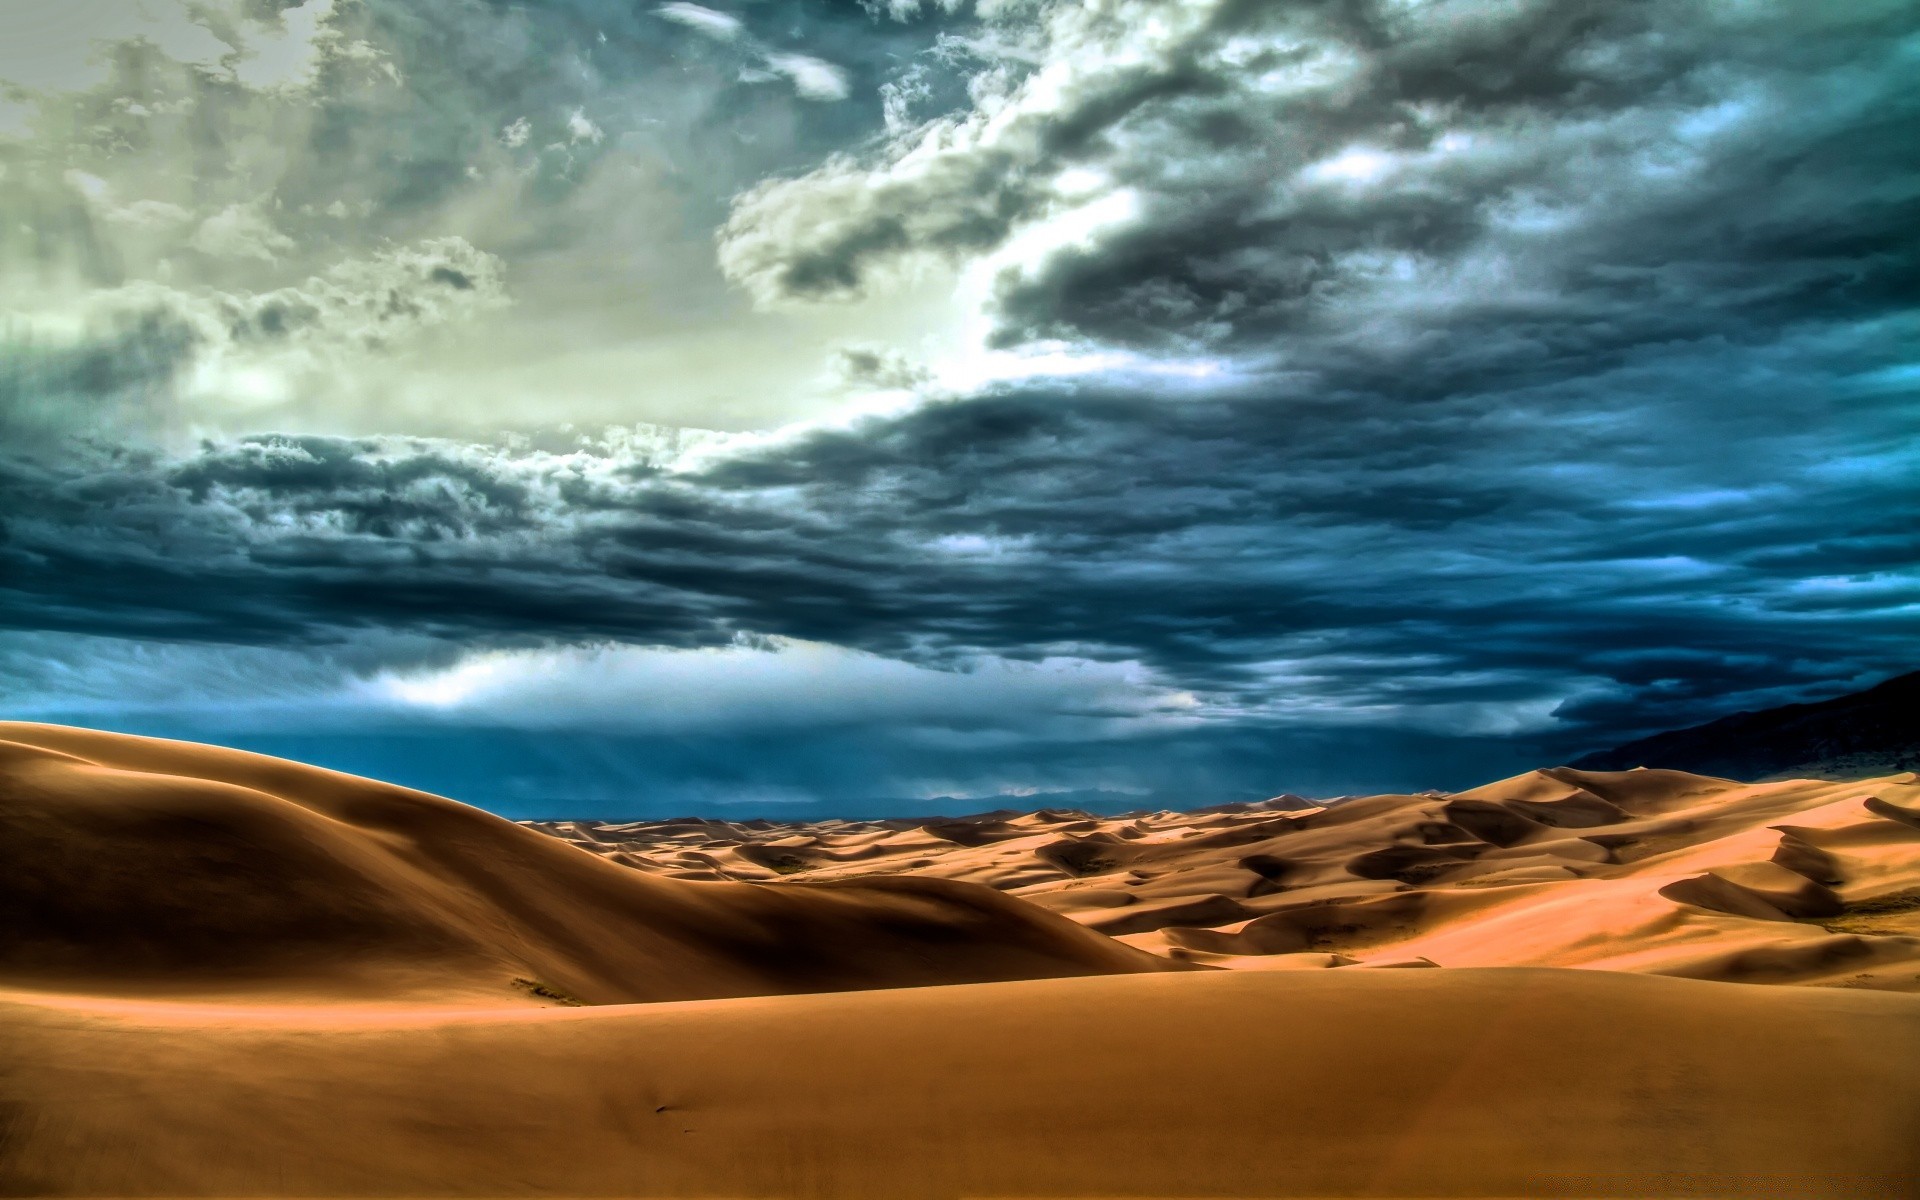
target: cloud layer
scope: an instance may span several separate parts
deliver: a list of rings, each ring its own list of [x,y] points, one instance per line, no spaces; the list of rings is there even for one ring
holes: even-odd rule
[[[1661,723],[1714,694],[1874,675],[1910,638],[1913,607],[1908,371],[1851,371],[1870,348],[1847,340],[1773,350],[1661,350],[1583,386],[1431,400],[1248,396],[1171,404],[1141,397],[1012,390],[749,446],[691,454],[655,437],[552,450],[409,440],[261,437],[210,446],[186,459],[103,457],[51,469],[16,463],[5,478],[5,612],[15,626],[261,644],[330,642],[367,627],[464,639],[612,638],[662,646],[721,646],[742,635],[781,635],[933,663],[1064,654],[1141,664],[1163,686],[1196,692],[1223,718],[1407,722],[1479,732],[1550,728],[1555,709],[1596,737]],[[1747,375],[1710,404],[1700,386]]]
[[[11,84],[40,124],[1,146],[0,209],[34,217],[35,241],[0,241],[0,270],[41,290],[0,332],[0,623],[34,712],[86,705],[54,645],[183,646],[199,673],[291,655],[348,716],[452,725],[588,727],[693,662],[723,676],[689,758],[643,721],[609,732],[696,775],[736,758],[746,729],[781,747],[729,779],[771,793],[825,795],[852,786],[753,694],[800,690],[811,653],[842,701],[833,752],[884,763],[890,789],[1112,786],[1130,770],[1151,790],[1341,788],[1368,745],[1392,786],[1470,782],[1472,769],[1570,753],[1712,714],[1842,690],[1909,666],[1920,601],[1915,440],[1920,127],[1920,5],[1882,0],[1817,11],[1792,3],[1251,3],[1241,0],[757,7],[560,5],[541,23],[449,1],[415,8],[313,3],[277,14],[195,19],[148,44],[103,24],[111,55],[79,85]],[[710,400],[712,421],[648,424],[651,388],[718,385],[763,355],[765,395]],[[190,189],[177,156],[212,111],[231,115],[219,169]],[[965,749],[925,737],[941,707],[979,718]],[[420,100],[443,81],[461,101],[434,118]],[[769,637],[813,648],[766,658]]]
[[[1491,372],[1572,373],[1606,365],[1613,354],[1655,339],[1765,336],[1784,319],[1885,311],[1909,300],[1918,265],[1907,230],[1920,214],[1909,131],[1920,117],[1912,91],[1914,8],[1906,3],[1862,4],[1813,16],[1795,6],[1562,2],[1292,5],[1142,0],[1101,5],[1007,6],[993,25],[1002,47],[980,45],[970,107],[898,129],[876,149],[843,155],[800,177],[765,182],[741,198],[721,236],[722,268],[766,304],[848,297],[879,286],[919,258],[971,261],[984,278],[994,338],[1003,345],[1056,338],[1179,353],[1230,352],[1342,382],[1417,370],[1431,387],[1486,382]]]

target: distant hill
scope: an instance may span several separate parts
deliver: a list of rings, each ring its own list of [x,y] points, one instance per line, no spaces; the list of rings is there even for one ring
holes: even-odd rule
[[[1745,780],[1791,777],[1820,778],[1860,778],[1920,769],[1920,671],[1892,678],[1870,689],[1818,703],[1788,705],[1756,712],[1744,712],[1698,726],[1655,735],[1579,758],[1570,765],[1583,770],[1623,770],[1642,765]]]

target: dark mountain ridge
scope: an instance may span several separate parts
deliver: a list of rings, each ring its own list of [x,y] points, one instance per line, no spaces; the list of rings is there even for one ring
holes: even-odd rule
[[[1920,769],[1920,671],[1891,678],[1870,689],[1820,702],[1795,704],[1754,712],[1742,712],[1694,727],[1658,734],[1581,757],[1569,765],[1586,770],[1622,770],[1645,766],[1745,780],[1791,777],[1820,778],[1861,778]]]

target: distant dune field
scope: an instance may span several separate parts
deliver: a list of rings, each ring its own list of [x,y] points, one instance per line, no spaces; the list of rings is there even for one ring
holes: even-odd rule
[[[1467,792],[1100,818],[1043,812],[935,822],[515,824],[445,799],[242,752],[47,726],[0,726],[0,1195],[1091,1196],[1912,1195],[1919,1180],[1920,786],[1913,777],[1752,785],[1677,773],[1541,771]]]
[[[997,887],[1143,949],[1184,962],[1254,970],[1367,966],[1531,966],[1590,967],[1739,982],[1796,982],[1920,993],[1920,783],[1912,773],[1857,782],[1794,781],[1753,785],[1668,771],[1587,772],[1555,767],[1452,795],[1380,796],[1344,800],[1323,808],[1289,796],[1262,804],[1102,818],[1080,813],[993,814],[959,820],[781,824],[689,821],[621,825],[544,821],[536,827],[649,875],[702,880],[845,880],[883,872],[962,880]]]

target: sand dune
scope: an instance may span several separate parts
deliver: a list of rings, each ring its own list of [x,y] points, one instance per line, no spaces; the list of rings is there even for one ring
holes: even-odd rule
[[[1919,1023],[1912,998],[1835,990],[1749,988],[1594,972],[1466,970],[1136,976],[509,1014],[314,1009],[286,1014],[141,1004],[13,1004],[0,1017],[35,1047],[27,1063],[0,1077],[0,1102],[32,1119],[8,1153],[12,1188],[55,1194],[500,1194],[929,1197],[977,1196],[1610,1195],[1901,1196],[1920,1178]]]
[[[1912,773],[1856,782],[1794,781],[1754,785],[1667,771],[1584,772],[1557,767],[1450,795],[1375,796],[1301,809],[1299,801],[1109,818],[1059,812],[932,822],[818,823],[804,826],[695,822],[611,826],[544,822],[542,830],[650,874],[710,879],[846,879],[884,872],[986,883],[1140,947],[1178,960],[1239,969],[1405,965],[1595,967],[1733,981],[1818,983],[1920,992],[1920,784]]]
[[[387,785],[236,751],[42,726],[0,725],[0,908],[0,981],[107,993],[261,991],[511,1000],[517,995],[611,1003],[986,981],[1161,969],[1165,963],[996,892],[935,879],[858,880],[773,888],[652,878],[461,804]]]
[[[1665,772],[1538,772],[1457,795],[1375,797],[1304,809],[1296,801],[1106,819],[1053,811],[927,822],[555,824],[533,829],[406,789],[215,748],[16,723],[0,732],[0,1195],[1291,1196],[1910,1196],[1920,1175],[1920,999],[1914,989],[1920,789],[1911,775],[1857,784],[1748,785]],[[1802,981],[1841,987],[1747,987],[1705,979]]]

